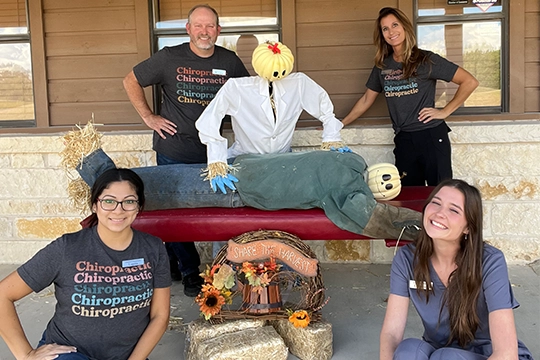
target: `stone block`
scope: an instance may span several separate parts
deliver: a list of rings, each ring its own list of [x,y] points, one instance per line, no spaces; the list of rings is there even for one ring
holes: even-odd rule
[[[487,238],[486,241],[499,249],[504,253],[507,263],[520,264],[524,264],[532,262],[540,258],[540,238],[528,237],[497,237],[493,238]]]
[[[275,320],[271,322],[277,332],[283,339],[290,352],[301,360],[328,360],[332,358],[333,352],[333,336],[331,323],[324,320],[310,323],[306,328],[297,328],[287,319]]]
[[[122,152],[120,153],[113,153],[109,154],[113,160],[117,167],[128,168],[136,168],[144,166],[145,158],[144,153],[140,152]]]
[[[57,216],[60,214],[63,216],[69,215],[70,216],[81,216],[80,212],[66,199],[55,200],[43,201],[39,204],[41,209],[40,213],[47,216]]]
[[[332,240],[325,242],[326,251],[328,256],[326,260],[329,262],[355,261],[364,262],[370,262],[370,241],[364,240]]]
[[[55,239],[66,233],[69,233],[77,231],[81,229],[80,222],[81,219],[77,218],[68,218],[59,217],[55,218],[20,219],[15,220],[16,234],[20,239],[48,239],[50,240]]]
[[[45,154],[45,167],[50,168],[58,168],[58,169],[62,168],[62,158],[59,153],[53,153],[49,154]]]
[[[7,218],[0,218],[0,239],[9,239],[13,238],[13,229],[12,222]]]
[[[538,178],[539,172],[537,165],[540,161],[540,144],[519,144],[506,143],[502,144],[490,144],[459,146],[453,147],[453,153],[452,157],[459,161],[453,161],[455,173],[455,177],[468,176],[479,177],[506,176],[516,173],[516,169],[526,169],[528,170],[520,175],[530,181],[534,178]]]
[[[41,169],[45,167],[44,155],[39,153],[26,153],[24,154],[13,154],[11,163],[13,168],[37,168]]]
[[[374,263],[388,264],[392,262],[394,256],[394,252],[396,251],[395,247],[387,247],[385,240],[371,240],[371,262]]]
[[[17,153],[52,153],[59,152],[63,146],[61,136],[58,134],[51,134],[53,135],[27,136],[2,136],[0,139],[0,153],[6,153],[10,154]]]
[[[4,169],[7,168],[11,167],[11,155],[4,154],[0,154],[0,168]]]
[[[103,150],[107,153],[113,151],[126,152],[148,150],[152,148],[152,130],[144,130],[142,131],[138,131],[110,134],[104,135],[102,138]]]
[[[7,215],[30,215],[35,216],[38,212],[38,205],[36,201],[25,199],[10,199],[6,200],[0,200],[0,214]]]
[[[23,197],[31,199],[36,199],[54,197],[58,197],[63,198],[67,197],[67,178],[63,170],[57,169],[2,169],[0,172],[0,198],[19,198]]]
[[[510,236],[517,236],[538,235],[538,225],[540,222],[540,203],[520,201],[522,202],[510,202],[493,204],[491,211],[491,221],[492,233],[497,236],[501,236],[505,235]]]
[[[283,340],[272,326],[265,326],[263,327],[251,328],[210,338],[198,344],[195,357],[190,358],[193,360],[220,360],[243,359],[272,360],[286,360],[288,356],[288,350]]]

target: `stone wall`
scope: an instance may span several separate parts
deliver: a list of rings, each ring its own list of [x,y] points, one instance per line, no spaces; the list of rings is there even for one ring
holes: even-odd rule
[[[450,134],[453,145],[453,165],[455,177],[463,179],[477,186],[483,194],[485,215],[484,232],[486,241],[502,249],[505,253],[509,263],[526,263],[540,259],[540,232],[536,227],[540,220],[540,124],[536,121],[509,122],[492,123],[449,123],[453,130]],[[68,175],[61,167],[59,154],[62,149],[62,134],[33,136],[0,136],[0,259],[0,263],[22,263],[38,250],[63,233],[76,231],[80,228],[79,221],[88,214],[81,214],[71,206],[67,194]],[[322,262],[363,262],[386,263],[391,261],[394,250],[386,248],[382,240],[368,241],[345,241],[309,242]],[[103,137],[103,149],[114,159],[118,166],[131,167],[155,165],[154,153],[151,149],[151,131],[106,133]],[[343,140],[356,152],[362,155],[369,165],[380,162],[393,162],[393,135],[389,126],[381,127],[347,128],[342,131]],[[294,140],[295,151],[315,149],[320,145],[320,130],[302,129],[296,132]],[[210,246],[205,243],[199,243],[203,260],[209,260]]]

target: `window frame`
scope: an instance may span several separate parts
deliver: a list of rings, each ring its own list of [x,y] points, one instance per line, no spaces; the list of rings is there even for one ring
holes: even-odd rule
[[[35,71],[34,66],[32,47],[30,23],[29,18],[29,1],[25,0],[26,33],[6,34],[0,33],[0,45],[12,43],[23,43],[28,44],[30,51],[30,61],[32,78],[33,110],[34,115],[33,119],[21,120],[0,120],[0,129],[23,128],[33,128],[37,127],[36,110],[36,106],[34,76]]]
[[[460,24],[476,22],[500,21],[501,25],[501,54],[500,58],[501,98],[501,106],[495,106],[460,107],[454,113],[455,115],[472,114],[470,115],[497,114],[508,113],[510,106],[510,97],[509,82],[510,78],[509,69],[509,50],[510,46],[509,41],[509,0],[501,0],[502,12],[487,12],[479,14],[461,14],[441,15],[419,16],[419,0],[415,0],[413,4],[414,24],[416,36],[418,39],[418,27],[421,25],[433,25]]]

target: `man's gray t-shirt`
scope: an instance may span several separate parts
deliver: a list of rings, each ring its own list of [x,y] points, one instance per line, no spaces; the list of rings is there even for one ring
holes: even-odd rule
[[[397,62],[390,56],[384,59],[384,70],[374,66],[365,87],[385,96],[393,128],[396,134],[401,131],[412,132],[435,127],[441,124],[444,119],[435,119],[425,124],[418,120],[420,110],[426,107],[435,108],[435,95],[437,80],[450,82],[458,69],[457,65],[430,51],[419,50],[427,54],[429,60],[423,64],[419,65],[414,75],[407,79],[402,79],[402,64]]]
[[[207,163],[206,146],[201,143],[195,123],[201,114],[227,79],[234,77],[250,76],[240,58],[234,52],[219,46],[215,47],[213,55],[207,58],[200,57],[191,51],[189,43],[164,48],[133,68],[134,73],[140,85],[144,87],[155,84],[161,88],[163,96],[160,115],[175,123],[177,132],[173,135],[163,132],[167,139],[162,139],[155,131],[153,135],[153,149],[160,154],[183,163]]]
[[[148,234],[133,230],[133,241],[124,251],[117,251],[110,248],[100,240],[96,226],[70,234],[63,235],[38,252],[33,258],[17,269],[18,273],[33,291],[38,292],[53,283],[57,302],[54,315],[47,326],[45,342],[76,346],[77,350],[91,359],[107,360],[118,359],[127,359],[149,323],[150,305],[154,289],[169,287],[171,283],[168,256],[161,240]]]

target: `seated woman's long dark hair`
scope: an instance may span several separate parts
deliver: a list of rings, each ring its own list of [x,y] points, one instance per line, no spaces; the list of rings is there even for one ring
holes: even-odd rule
[[[145,202],[144,189],[144,184],[141,178],[135,172],[130,169],[120,168],[114,168],[106,171],[98,177],[92,187],[89,202],[90,210],[97,202],[99,197],[103,192],[103,191],[109,187],[111,183],[125,181],[129,182],[135,191],[138,199],[139,211],[141,211],[144,207]],[[88,226],[91,227],[98,224],[98,219],[96,213],[93,212],[88,221]]]
[[[467,222],[468,234],[461,237],[460,247],[455,259],[457,267],[449,276],[448,286],[444,296],[441,311],[444,305],[448,306],[450,327],[450,336],[448,340],[448,344],[456,340],[463,347],[474,339],[475,333],[479,325],[479,320],[477,310],[477,304],[482,284],[483,240],[483,219],[481,195],[478,189],[461,180],[451,179],[442,182],[435,188],[426,201],[426,205],[430,203],[434,196],[444,187],[450,187],[459,190],[464,196],[464,214]],[[430,270],[429,263],[434,250],[432,240],[423,228],[415,242],[414,267],[414,277],[416,284],[431,284]],[[424,290],[417,285],[417,291],[425,296],[427,302],[434,289],[429,286]]]

